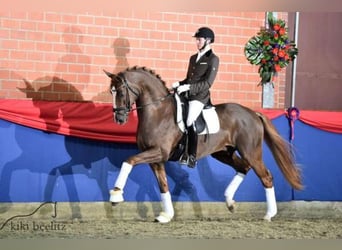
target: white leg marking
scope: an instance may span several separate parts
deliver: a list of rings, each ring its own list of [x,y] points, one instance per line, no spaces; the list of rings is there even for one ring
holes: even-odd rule
[[[232,180],[227,187],[224,194],[226,198],[226,202],[228,207],[233,206],[235,202],[233,198],[238,188],[244,179],[245,177],[245,175],[241,173],[237,173],[233,178]]]
[[[174,215],[174,210],[172,202],[170,193],[168,192],[164,193],[161,193],[161,201],[163,209],[163,210],[156,219],[157,222],[162,223],[167,223],[171,221]]]
[[[123,191],[121,190],[110,190],[110,202],[115,203],[113,204],[119,203],[124,201],[123,195]]]
[[[116,181],[114,187],[116,187],[120,189],[121,190],[110,190],[110,202],[115,203],[123,202],[124,201],[123,194],[123,189],[126,183],[128,176],[132,169],[132,165],[128,164],[127,162],[123,162],[123,163]]]
[[[277,207],[275,195],[274,187],[270,188],[265,188],[266,199],[267,205],[267,211],[265,216],[264,217],[265,220],[270,221],[271,221],[271,218],[275,216],[277,213]]]
[[[123,163],[118,176],[114,186],[122,190],[123,190],[124,187],[126,183],[128,176],[132,169],[132,165],[128,164],[127,162],[123,162]]]

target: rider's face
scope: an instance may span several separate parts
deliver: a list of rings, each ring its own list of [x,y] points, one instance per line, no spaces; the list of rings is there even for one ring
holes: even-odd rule
[[[204,45],[206,40],[204,39],[206,38],[201,37],[197,37],[196,40],[197,49],[199,50],[202,49]]]

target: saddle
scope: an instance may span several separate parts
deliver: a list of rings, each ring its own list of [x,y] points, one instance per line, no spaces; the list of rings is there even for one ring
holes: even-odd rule
[[[197,134],[213,134],[218,132],[220,127],[218,116],[214,106],[213,106],[209,100],[209,103],[205,105],[201,113],[198,117],[195,122],[195,127]],[[177,110],[176,115],[176,120],[179,127],[182,132],[185,132],[186,123],[186,119],[188,114],[188,102],[185,97],[179,95],[175,92],[175,98]]]

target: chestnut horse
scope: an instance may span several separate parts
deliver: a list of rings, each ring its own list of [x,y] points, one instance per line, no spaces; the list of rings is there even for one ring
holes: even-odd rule
[[[156,218],[156,222],[167,223],[171,221],[174,215],[174,209],[172,203],[164,167],[164,163],[171,159],[183,134],[177,124],[175,116],[176,112],[176,107],[173,95],[159,76],[155,72],[144,67],[133,67],[116,74],[105,72],[111,79],[110,87],[113,97],[113,109],[115,120],[119,125],[127,122],[129,112],[133,110],[132,106],[135,102],[138,118],[137,141],[138,148],[142,152],[128,158],[123,162],[114,186],[110,193],[110,201],[115,205],[124,201],[123,190],[129,174],[134,166],[143,163],[148,163],[156,176],[159,186],[163,211]],[[233,103],[226,103],[214,105],[219,116],[220,130],[214,134],[210,134],[208,139],[206,135],[199,135],[197,151],[197,158],[201,158],[209,155],[222,162],[231,166],[236,170],[236,174],[225,190],[226,204],[230,211],[234,210],[234,202],[233,198],[235,193],[248,171],[252,168],[261,181],[265,190],[267,209],[264,219],[269,221],[277,214],[277,207],[272,176],[269,170],[265,167],[262,157],[262,144],[264,139],[269,147],[282,173],[291,186],[295,189],[302,189],[300,172],[295,165],[289,145],[279,134],[268,118],[262,114],[241,105]]]

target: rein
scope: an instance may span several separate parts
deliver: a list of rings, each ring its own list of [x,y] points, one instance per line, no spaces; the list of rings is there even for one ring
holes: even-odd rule
[[[134,108],[131,108],[130,111],[132,111],[142,109],[146,107],[147,106],[156,104],[162,102],[173,95],[171,93],[170,94],[169,92],[167,95],[156,100],[151,102],[144,105],[138,106]]]

